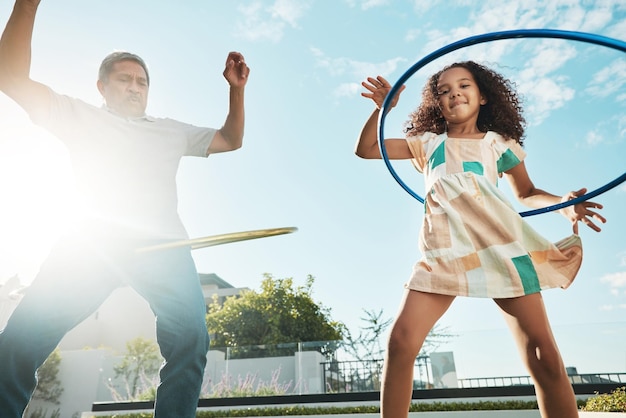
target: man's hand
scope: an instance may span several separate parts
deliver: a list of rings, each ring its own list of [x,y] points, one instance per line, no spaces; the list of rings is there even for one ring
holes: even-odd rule
[[[231,87],[244,87],[247,82],[250,71],[249,67],[246,65],[245,60],[242,54],[238,52],[230,52],[227,58],[225,68],[223,75]]]

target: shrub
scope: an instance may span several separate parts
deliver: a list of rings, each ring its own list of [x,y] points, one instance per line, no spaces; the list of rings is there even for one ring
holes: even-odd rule
[[[227,418],[273,416],[296,416],[319,415],[352,414],[379,413],[379,406],[373,405],[332,407],[326,406],[298,406],[245,408],[227,410],[197,411],[197,418]],[[410,412],[455,411],[501,410],[534,410],[538,409],[536,401],[480,401],[478,402],[418,402],[411,405]],[[108,416],[101,416],[98,418],[149,418],[153,415],[147,413],[130,413]]]
[[[259,380],[257,375],[248,373],[245,377],[238,376],[236,383],[232,380],[230,375],[223,373],[221,381],[214,383],[209,380],[202,389],[201,398],[217,398],[240,397],[265,396],[272,396],[285,395],[296,390],[297,385],[292,388],[292,382],[284,383],[279,382],[281,367],[273,372],[270,381]]]
[[[622,387],[616,389],[609,394],[598,394],[597,391],[595,396],[588,399],[585,406],[581,409],[582,411],[597,412],[626,412],[626,387]]]

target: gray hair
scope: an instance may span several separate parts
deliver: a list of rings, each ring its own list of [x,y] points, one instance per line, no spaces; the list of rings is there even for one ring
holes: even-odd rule
[[[100,66],[99,70],[98,79],[104,82],[108,80],[108,75],[112,72],[114,64],[118,62],[125,61],[133,61],[140,65],[144,70],[146,74],[148,85],[150,84],[150,79],[148,69],[146,64],[142,58],[135,54],[129,52],[123,51],[116,51],[111,53],[104,58]]]

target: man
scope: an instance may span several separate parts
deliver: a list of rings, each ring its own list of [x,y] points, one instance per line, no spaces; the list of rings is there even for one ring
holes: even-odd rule
[[[0,41],[0,89],[24,109],[34,122],[57,136],[68,148],[82,202],[83,217],[55,246],[0,336],[0,418],[21,417],[36,385],[36,371],[68,331],[94,312],[116,287],[129,284],[148,301],[156,317],[157,338],[163,358],[154,416],[164,418],[188,418],[195,417],[209,342],[205,321],[205,303],[189,247],[157,252],[136,252],[139,247],[188,237],[177,212],[176,173],[181,156],[201,156],[238,149],[242,144],[244,125],[244,90],[250,72],[242,55],[236,52],[229,53],[223,74],[230,87],[229,111],[222,129],[201,128],[169,119],[152,118],[145,113],[150,83],[148,68],[139,56],[125,52],[117,52],[105,57],[96,84],[106,103],[101,107],[92,106],[80,100],[61,95],[30,78],[31,43],[35,17],[40,0],[17,0]]]

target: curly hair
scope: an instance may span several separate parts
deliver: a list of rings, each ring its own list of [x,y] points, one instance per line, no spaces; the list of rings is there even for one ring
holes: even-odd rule
[[[414,136],[426,132],[432,132],[438,134],[444,133],[448,128],[439,106],[437,86],[439,78],[444,71],[457,67],[462,67],[469,71],[476,82],[480,92],[487,101],[480,109],[477,121],[477,126],[480,131],[485,132],[490,130],[498,133],[507,139],[513,139],[522,146],[526,122],[524,118],[520,99],[511,82],[500,74],[484,66],[473,61],[464,61],[448,65],[430,77],[422,91],[422,101],[419,107],[409,115],[410,119],[405,122],[405,132],[407,136]]]

